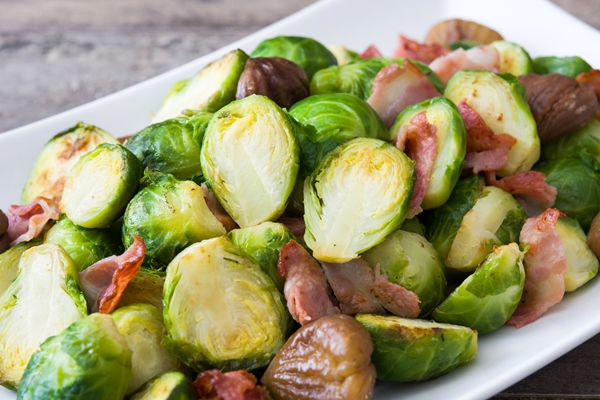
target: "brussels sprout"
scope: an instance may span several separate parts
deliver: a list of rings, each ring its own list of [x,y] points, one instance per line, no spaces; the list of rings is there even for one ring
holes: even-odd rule
[[[465,279],[434,311],[432,315],[436,321],[466,326],[483,334],[496,330],[506,323],[517,307],[522,296],[525,279],[525,273],[523,263],[523,254],[516,243],[497,247],[491,252],[474,273]]]
[[[499,72],[504,73],[510,73],[516,76],[525,75],[533,72],[533,66],[532,61],[528,53],[520,46],[516,44],[502,40],[498,41],[494,41],[490,45],[498,51],[500,58],[500,63]]]
[[[251,54],[251,57],[279,57],[287,59],[301,66],[305,71],[309,80],[311,79],[316,72],[333,65],[337,65],[337,61],[334,55],[325,46],[313,39],[304,37],[286,36],[279,36],[262,41]]]
[[[344,46],[338,45],[330,45],[326,48],[333,54],[337,61],[337,65],[344,65],[356,61],[360,59],[360,57],[358,53],[349,49]]]
[[[410,219],[406,219],[401,226],[400,229],[401,230],[414,233],[420,235],[424,237],[426,236],[425,232],[426,232],[424,224],[416,217],[414,217]]]
[[[176,357],[197,371],[215,368],[222,370],[253,369],[267,365],[284,343],[291,328],[291,318],[284,304],[284,299],[271,280],[252,259],[246,255],[226,237],[219,237],[193,244],[178,255],[168,266],[164,292],[164,319],[167,332],[162,344]]]
[[[42,243],[42,239],[34,239],[29,241],[20,243],[12,247],[6,251],[0,254],[0,295],[2,295],[18,275],[18,266],[22,253],[29,249]]]
[[[447,285],[445,274],[445,267],[435,248],[421,235],[414,233],[399,230],[392,233],[381,243],[361,255],[373,268],[380,268],[380,272],[386,276],[389,281],[402,286],[418,295],[420,301],[419,305],[421,309],[420,317],[426,317],[445,297]]]
[[[147,172],[144,181],[148,185],[138,192],[128,205],[124,216],[122,240],[127,249],[133,242],[133,234],[140,236],[146,245],[146,253],[144,265],[157,269],[163,268],[183,249],[193,243],[209,238],[226,234],[226,230],[216,217],[212,214],[205,201],[201,187],[191,181],[179,181],[171,175],[157,172]]]
[[[131,397],[131,400],[196,400],[198,396],[192,383],[183,373],[175,371],[168,372],[152,380],[142,387],[139,392],[138,392]]]
[[[567,269],[565,273],[565,292],[573,291],[580,287],[590,280],[598,273],[599,265],[599,261],[586,242],[586,236],[577,220],[572,218],[559,218],[557,222],[556,229],[562,241],[567,262]]]
[[[248,55],[238,48],[208,65],[189,81],[176,83],[174,87],[168,92],[159,110],[152,118],[152,123],[156,123],[181,116],[183,111],[187,109],[215,112],[235,99],[238,81],[243,71]]]
[[[48,337],[58,334],[74,322],[87,315],[87,306],[81,287],[77,270],[71,259],[60,246],[53,244],[43,244],[29,249],[22,253],[17,276],[0,298],[0,384],[10,388],[17,386],[31,356]]]
[[[485,71],[469,71],[464,70],[456,72],[448,83],[444,95],[456,104],[466,99],[468,105],[476,111],[484,120],[487,125],[497,134],[505,133],[515,138],[516,142],[510,150],[506,164],[501,170],[497,171],[497,175],[505,176],[529,170],[538,159],[540,152],[540,142],[537,133],[536,123],[530,111],[524,88],[512,74],[504,74],[500,75]]]
[[[125,340],[117,330],[112,318],[108,315],[95,313],[73,324],[61,333],[46,340],[32,357],[28,365],[18,390],[17,397],[24,400],[53,399],[88,399],[107,400],[122,399],[125,394],[131,372],[131,362],[132,354]]]
[[[592,119],[587,125],[573,132],[544,144],[541,151],[541,161],[548,161],[562,158],[577,157],[590,157],[596,159],[600,164],[600,120]]]
[[[391,232],[399,228],[408,213],[415,177],[413,163],[406,155],[391,144],[373,138],[357,138],[344,143],[328,154],[312,175],[305,180],[304,189],[304,198],[306,231],[304,238],[308,247],[312,249],[314,257],[322,261],[338,263],[346,262],[379,243]]]
[[[272,280],[280,292],[283,293],[284,279],[280,277],[278,270],[278,262],[280,249],[291,240],[293,236],[287,227],[281,223],[266,222],[252,227],[234,230],[229,233],[230,240],[251,257]]]
[[[355,316],[357,320],[366,327],[371,335],[374,346],[372,361],[375,365],[378,379],[385,381],[392,381],[401,382],[429,380],[449,372],[457,367],[470,361],[477,355],[478,348],[477,341],[478,333],[466,327],[422,320],[408,319],[392,316],[363,314]]]
[[[112,313],[117,329],[125,339],[129,348],[132,352],[131,368],[131,376],[126,394],[131,394],[149,380],[166,372],[179,368],[179,363],[161,344],[161,339],[165,331],[162,314],[156,307],[148,304],[135,304],[120,308]]]
[[[299,151],[294,132],[300,128],[284,111],[271,100],[263,96],[253,95],[233,102],[219,111],[212,119],[206,131],[201,153],[201,163],[204,176],[220,203],[240,227],[249,227],[268,220],[276,220],[284,211],[296,179],[299,165]]]
[[[121,299],[119,302],[119,307],[122,307],[138,303],[149,304],[162,311],[163,310],[162,297],[164,283],[166,275],[163,271],[159,271],[148,269],[142,267],[138,272],[134,278],[130,281],[122,295]]]
[[[570,57],[564,57],[546,56],[544,57],[538,57],[533,60],[533,69],[535,73],[543,75],[556,73],[576,78],[580,73],[589,72],[593,69],[587,62],[580,57],[576,56]]]
[[[21,199],[21,204],[29,204],[38,197],[48,198],[57,204],[61,199],[65,181],[69,172],[82,155],[92,150],[102,143],[119,143],[116,139],[109,133],[97,127],[78,122],[75,126],[58,134],[48,141],[38,156],[31,172],[24,186]]]
[[[73,260],[78,271],[82,271],[89,266],[102,259],[114,255],[122,254],[123,250],[121,240],[113,235],[111,231],[107,229],[88,229],[74,224],[65,214],[61,214],[59,220],[46,233],[44,237],[44,243],[54,243],[60,245]]]
[[[448,47],[452,50],[456,50],[460,48],[466,50],[467,50],[480,45],[480,43],[468,40],[462,40],[460,41],[448,44]]]
[[[95,149],[83,155],[71,170],[66,181],[60,208],[74,224],[87,228],[106,228],[120,217],[137,189],[141,173],[141,166],[139,161],[129,150],[118,144],[101,144]]]
[[[535,167],[535,170],[545,173],[546,179],[546,183],[556,188],[558,193],[553,207],[558,209],[569,216],[577,219],[584,231],[588,230],[594,217],[600,210],[600,168],[597,162],[593,160],[583,160],[575,158],[564,158],[541,163]]]
[[[436,126],[437,146],[437,153],[434,159],[426,191],[421,206],[424,210],[439,207],[447,201],[460,176],[466,152],[467,141],[464,122],[456,106],[448,99],[437,97],[408,107],[400,113],[390,131],[390,137],[393,141],[399,134],[403,126],[409,125],[413,117],[422,112],[426,112],[428,123]]]

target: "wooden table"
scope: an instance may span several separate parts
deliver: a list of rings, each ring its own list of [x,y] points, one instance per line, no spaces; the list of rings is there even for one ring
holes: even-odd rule
[[[66,0],[0,0],[0,132],[26,124],[102,97],[180,65],[247,35],[310,4],[314,0],[173,0],[169,2],[157,0],[100,0],[96,1]],[[496,398],[562,398],[600,398],[600,334],[531,376],[502,392]],[[553,0],[557,4],[600,30],[600,0]]]

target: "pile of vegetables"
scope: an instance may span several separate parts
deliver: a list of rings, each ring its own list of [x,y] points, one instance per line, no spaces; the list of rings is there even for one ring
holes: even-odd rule
[[[402,382],[430,380],[476,358],[478,337],[508,324],[520,327],[534,322],[566,295],[598,274],[600,250],[600,73],[578,57],[530,57],[526,51],[488,28],[470,21],[450,20],[434,26],[423,44],[403,37],[393,57],[384,57],[374,45],[360,54],[340,46],[328,48],[311,38],[277,37],[263,41],[250,55],[238,49],[210,64],[194,77],[174,85],[148,127],[121,141],[99,128],[82,123],[53,137],[44,147],[24,187],[21,202],[0,214],[0,385],[16,390],[18,399],[77,398],[118,399],[370,399],[376,380]]]

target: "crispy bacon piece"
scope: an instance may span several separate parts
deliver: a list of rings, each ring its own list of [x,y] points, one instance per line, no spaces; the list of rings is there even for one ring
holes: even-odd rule
[[[596,69],[589,72],[579,74],[576,78],[577,81],[593,90],[598,100],[599,105],[600,103],[600,70]],[[595,118],[600,120],[600,104],[599,107],[595,115]]]
[[[134,234],[134,243],[120,256],[111,256],[101,260],[90,266],[84,270],[79,274],[86,299],[91,308],[92,312],[106,313],[110,313],[117,307],[122,295],[128,284],[135,276],[140,268],[145,256],[146,248],[143,239]]]
[[[450,53],[450,49],[444,46],[435,43],[427,44],[417,42],[402,35],[399,36],[399,44],[392,57],[399,58],[406,58],[418,60],[428,64],[437,58]]]
[[[409,124],[402,127],[398,135],[394,140],[394,144],[415,162],[415,170],[417,178],[412,199],[408,218],[412,218],[423,210],[420,206],[425,196],[431,174],[432,167],[438,150],[437,134],[437,127],[429,123],[425,111],[423,111],[412,118]]]
[[[564,276],[567,268],[566,258],[562,241],[556,229],[556,224],[559,217],[564,215],[556,209],[548,209],[535,218],[529,218],[523,227],[520,236],[520,242],[527,244],[529,248],[524,258],[525,273],[526,277],[524,291],[519,305],[507,323],[519,328],[535,321],[551,307],[561,301],[565,292]]]
[[[392,64],[385,67],[376,74],[372,87],[372,92],[367,101],[378,114],[388,128],[394,123],[396,118],[403,109],[410,105],[415,104],[440,95],[434,86],[422,72],[414,64],[405,59],[401,68],[396,64]]]
[[[38,198],[26,206],[11,205],[7,211],[8,223],[7,233],[10,240],[10,247],[22,242],[28,241],[39,236],[48,222],[59,218],[59,211],[50,199]]]
[[[486,181],[488,185],[497,187],[513,195],[522,195],[533,201],[541,210],[545,210],[553,205],[556,199],[557,193],[557,189],[545,182],[546,177],[544,173],[536,171],[527,171],[502,178],[497,180],[495,173],[490,171],[485,173]]]
[[[204,198],[207,205],[209,209],[221,223],[225,228],[227,232],[240,227],[237,224],[232,218],[225,210],[218,201],[211,190],[210,191],[204,182],[201,186],[203,193]]]
[[[304,219],[300,217],[282,216],[276,222],[282,223],[284,225],[290,230],[292,234],[298,238],[303,239],[305,232],[305,228],[306,230]]]
[[[444,84],[447,84],[451,77],[459,70],[485,70],[498,73],[500,60],[498,51],[494,47],[487,45],[481,45],[465,51],[463,48],[455,50],[450,53],[437,58],[428,65],[438,76]]]
[[[379,57],[383,57],[383,55],[375,45],[370,45],[363,53],[358,56],[362,59],[366,59]]]
[[[268,391],[263,386],[257,386],[257,380],[254,375],[244,370],[233,371],[222,373],[217,370],[211,370],[200,373],[194,383],[194,385],[201,399],[216,400],[268,400]]]
[[[318,263],[303,247],[293,240],[291,240],[281,248],[278,264],[278,270],[281,277],[285,277],[284,293],[290,313],[295,320],[302,325],[318,318],[328,315],[339,314],[340,310],[333,302],[334,298],[326,278]]]
[[[417,295],[401,286],[390,282],[385,276],[380,274],[378,265],[374,271],[365,260],[358,258],[342,264],[320,262],[336,297],[339,302],[342,313],[352,315],[363,313],[370,313],[383,314],[387,310],[398,316],[415,318],[420,314],[419,299]]]

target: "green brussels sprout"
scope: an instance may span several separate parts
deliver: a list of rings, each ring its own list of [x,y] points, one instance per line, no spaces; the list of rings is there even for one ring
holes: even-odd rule
[[[471,49],[471,48],[479,46],[481,44],[476,42],[467,40],[460,40],[462,41],[455,42],[448,44],[448,47],[452,50],[462,49],[467,50]]]
[[[495,41],[489,44],[499,52],[500,59],[499,73],[510,73],[516,76],[525,75],[533,72],[533,64],[528,52],[519,45],[503,40]]]
[[[80,158],[71,170],[66,181],[60,208],[72,222],[85,228],[106,228],[120,217],[128,203],[137,190],[141,174],[141,165],[137,157],[124,147],[118,144],[105,144],[100,145]]]
[[[128,205],[124,215],[123,224],[122,240],[127,249],[133,242],[133,234],[140,236],[146,245],[145,266],[156,269],[164,268],[180,251],[191,244],[208,238],[225,235],[226,231],[220,221],[212,214],[205,201],[201,187],[191,181],[179,181],[171,175],[147,171],[144,179],[145,187],[137,193]]]
[[[589,72],[593,69],[587,62],[580,57],[576,56],[568,57],[544,56],[546,57],[538,57],[533,60],[533,69],[536,74],[542,75],[555,73],[565,75],[574,78],[581,73]]]
[[[558,209],[570,217],[577,219],[583,229],[587,232],[593,219],[600,210],[600,168],[598,163],[594,160],[583,160],[576,158],[563,158],[541,163],[533,169],[544,173],[546,177],[546,183],[556,188],[558,193],[553,207]]]
[[[316,72],[333,65],[337,65],[337,61],[332,52],[319,42],[311,38],[291,36],[279,36],[262,41],[251,54],[251,57],[280,57],[291,61],[297,64],[304,69],[309,80],[311,79]]]
[[[525,90],[516,77],[509,73],[500,75],[486,71],[471,71],[463,70],[455,73],[448,83],[444,95],[456,104],[466,99],[468,105],[474,109],[483,119],[488,126],[497,134],[505,133],[515,138],[516,142],[509,152],[507,161],[504,167],[496,173],[500,176],[506,176],[529,170],[538,159],[540,154],[540,142],[537,132],[536,123],[531,113],[527,100]]]
[[[61,333],[46,340],[32,357],[28,365],[18,390],[17,397],[24,400],[55,399],[88,399],[107,400],[122,399],[125,394],[131,372],[131,362],[132,354],[124,338],[117,330],[112,318],[108,315],[94,313],[72,324]]]
[[[188,109],[215,112],[235,99],[238,82],[249,56],[240,49],[236,49],[206,66],[194,77],[186,81],[178,81],[167,94],[159,110],[152,118],[152,123],[156,123],[181,116],[184,110]]]
[[[90,229],[84,228],[73,223],[65,214],[61,214],[58,221],[47,231],[44,237],[44,243],[54,243],[60,245],[74,261],[76,267],[80,272],[89,266],[102,259],[114,255],[120,255],[123,251],[123,247],[119,236],[115,237],[111,231],[107,229]]]
[[[325,47],[333,54],[337,61],[337,65],[344,65],[356,61],[360,59],[360,57],[358,53],[349,49],[344,46],[338,45],[330,45]]]
[[[525,273],[523,263],[523,254],[516,243],[496,247],[486,258],[473,274],[468,277],[435,309],[432,315],[435,321],[466,326],[477,331],[481,334],[489,333],[503,326],[516,309],[522,296],[525,280]]]
[[[74,322],[79,320],[87,315],[87,306],[81,287],[77,270],[72,260],[60,246],[53,244],[43,244],[31,248],[22,253],[17,276],[0,298],[0,384],[9,388],[17,387],[30,358],[38,349],[41,343],[49,337],[58,334]]]
[[[378,379],[385,381],[405,382],[429,380],[449,372],[459,366],[471,361],[477,354],[478,349],[477,340],[478,336],[477,332],[466,327],[415,319],[407,319],[394,316],[363,314],[355,316],[357,320],[367,328],[373,340],[374,350],[372,357],[372,361],[376,367]]]
[[[600,164],[600,120],[592,119],[587,125],[573,132],[544,144],[542,147],[540,161],[549,161],[562,158],[581,157],[590,157],[596,159]]]
[[[79,122],[75,126],[60,133],[47,142],[38,156],[22,191],[21,204],[29,204],[38,197],[48,198],[57,204],[61,199],[65,181],[69,172],[82,155],[92,150],[102,143],[119,143],[112,135],[98,127]]]
[[[284,343],[291,329],[292,320],[284,304],[284,300],[272,281],[250,257],[246,255],[225,236],[202,241],[192,245],[180,253],[168,266],[164,292],[164,318],[167,334],[163,339],[163,345],[180,360],[197,371],[215,368],[222,370],[254,369],[267,365]]]
[[[414,233],[420,235],[424,237],[426,236],[425,232],[426,232],[424,224],[416,217],[414,217],[410,219],[406,219],[401,226],[400,229],[401,230]]]
[[[399,134],[403,126],[409,125],[413,117],[422,112],[426,112],[428,123],[436,126],[437,146],[437,152],[432,167],[426,191],[421,206],[425,210],[439,207],[447,201],[460,176],[464,162],[467,143],[465,125],[457,108],[450,100],[438,97],[408,107],[400,113],[390,131],[390,139],[394,140]]]
[[[156,307],[148,304],[135,304],[120,308],[111,313],[118,331],[125,339],[132,353],[131,366],[131,375],[127,389],[126,394],[131,394],[152,378],[179,368],[179,363],[161,344],[161,339],[165,331],[162,314]]]
[[[12,247],[0,254],[0,296],[3,294],[17,276],[18,274],[18,266],[22,253],[29,249],[42,243],[42,239],[34,239],[29,241],[20,243]]]
[[[196,400],[198,396],[193,384],[182,372],[172,371],[159,376],[150,381],[131,397],[131,400]]]
[[[201,163],[204,176],[220,203],[237,224],[243,228],[255,225],[265,221],[276,220],[285,210],[288,198],[293,190],[299,167],[299,150],[295,135],[300,126],[269,98],[258,95],[253,95],[233,102],[216,113],[206,131],[201,152]]]
[[[415,179],[413,161],[391,144],[373,138],[357,138],[344,143],[328,154],[316,170],[304,182],[304,199],[306,232],[304,239],[309,248],[313,250],[313,256],[322,261],[340,263],[348,261],[384,240],[387,235],[400,227],[408,213]]]
[[[251,257],[273,281],[279,291],[283,294],[284,279],[280,277],[278,270],[278,262],[280,249],[291,240],[293,236],[288,228],[281,223],[265,222],[252,227],[233,230],[228,235],[232,242]]]
[[[599,266],[599,262],[595,255],[587,244],[585,234],[577,220],[572,218],[559,218],[557,222],[556,229],[562,241],[567,263],[567,269],[565,273],[565,291],[570,292],[576,290],[594,277],[598,272]]]
[[[404,287],[418,295],[420,301],[419,305],[421,310],[419,317],[425,317],[439,304],[444,300],[447,286],[445,274],[445,267],[435,248],[421,235],[414,233],[399,230],[388,235],[384,241],[362,254],[362,258],[368,262],[373,268],[379,267],[381,273],[387,277],[389,281]]]
[[[123,293],[120,301],[118,307],[122,307],[138,303],[149,304],[155,307],[161,311],[163,310],[162,297],[163,290],[166,274],[162,271],[153,270],[142,267],[135,276],[129,283]]]

